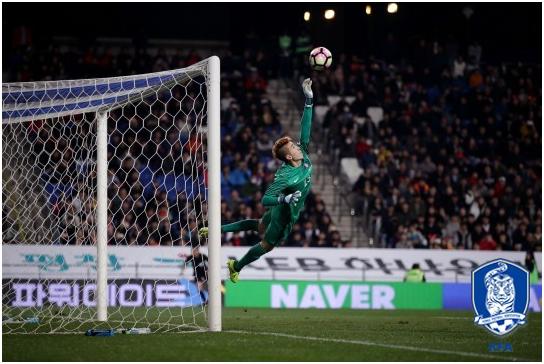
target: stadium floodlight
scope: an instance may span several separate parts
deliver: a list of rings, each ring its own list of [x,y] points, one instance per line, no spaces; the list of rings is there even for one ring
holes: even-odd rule
[[[324,13],[324,18],[328,20],[334,19],[335,15],[335,11],[332,9],[327,9]]]
[[[371,15],[372,13],[372,7],[370,5],[366,5],[365,9],[365,13],[368,15]]]
[[[471,18],[474,13],[474,10],[470,7],[464,7],[462,11],[463,14],[467,20]]]
[[[16,262],[3,260],[3,318],[3,333],[81,332],[100,322],[101,328],[115,329],[147,326],[154,332],[177,332],[207,327],[211,331],[221,331],[220,228],[220,59],[214,56],[186,68],[147,74],[108,78],[2,84],[2,126],[3,226],[10,231],[9,239],[3,234],[3,253],[14,250],[14,256],[36,256],[34,263],[21,268]],[[195,277],[200,284],[180,283],[180,260],[176,254],[206,245],[197,233],[198,225],[208,226],[208,268],[205,277]],[[173,245],[175,272],[165,277],[165,267],[144,276],[138,275],[139,256],[157,250],[150,245]],[[116,255],[125,256],[127,249],[136,251],[134,261],[116,261]],[[202,281],[208,288],[208,297],[200,289]],[[23,324],[31,316],[35,324]]]
[[[306,22],[310,21],[310,17],[311,15],[309,11],[305,11],[307,12],[304,12],[304,19]]]
[[[398,7],[397,3],[389,3],[387,7],[387,12],[391,14],[396,13],[398,11]]]

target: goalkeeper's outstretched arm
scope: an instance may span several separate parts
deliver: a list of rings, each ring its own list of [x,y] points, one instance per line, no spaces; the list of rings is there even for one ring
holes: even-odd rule
[[[310,78],[308,78],[303,81],[302,86],[305,97],[305,104],[303,114],[301,119],[300,142],[301,147],[308,153],[308,146],[310,139],[312,118],[313,104],[313,93],[311,87],[312,82]]]

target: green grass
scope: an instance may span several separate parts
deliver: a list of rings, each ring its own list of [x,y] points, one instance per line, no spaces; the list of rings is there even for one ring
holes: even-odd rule
[[[499,338],[474,325],[471,312],[447,311],[422,311],[315,310],[223,309],[223,332],[217,333],[200,332],[192,333],[137,335],[117,335],[113,337],[87,337],[81,334],[73,335],[3,335],[2,357],[4,361],[417,361],[506,361],[510,360],[541,361],[542,353],[541,341],[542,335],[541,314],[530,314],[527,324],[506,337]],[[489,343],[511,343],[513,353],[489,353],[488,348]]]

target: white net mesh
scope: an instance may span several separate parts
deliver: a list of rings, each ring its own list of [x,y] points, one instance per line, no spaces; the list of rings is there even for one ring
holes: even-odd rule
[[[153,331],[177,331],[204,327],[206,323],[206,257],[198,252],[201,244],[197,231],[207,218],[206,119],[207,61],[188,68],[161,73],[106,79],[10,84],[3,84],[2,160],[3,290],[3,333],[20,333],[80,332],[92,328],[118,328],[149,327]],[[97,110],[107,111],[108,147],[108,322],[96,323],[96,292]]]

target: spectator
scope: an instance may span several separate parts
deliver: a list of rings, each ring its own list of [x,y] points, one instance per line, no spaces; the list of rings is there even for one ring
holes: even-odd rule
[[[481,250],[496,250],[497,248],[497,244],[493,238],[491,234],[486,234],[483,239],[478,242],[479,248]]]
[[[411,224],[410,229],[407,235],[407,238],[409,243],[409,247],[418,248],[429,248],[429,244],[428,241],[418,229],[416,223],[412,223],[414,224]]]

